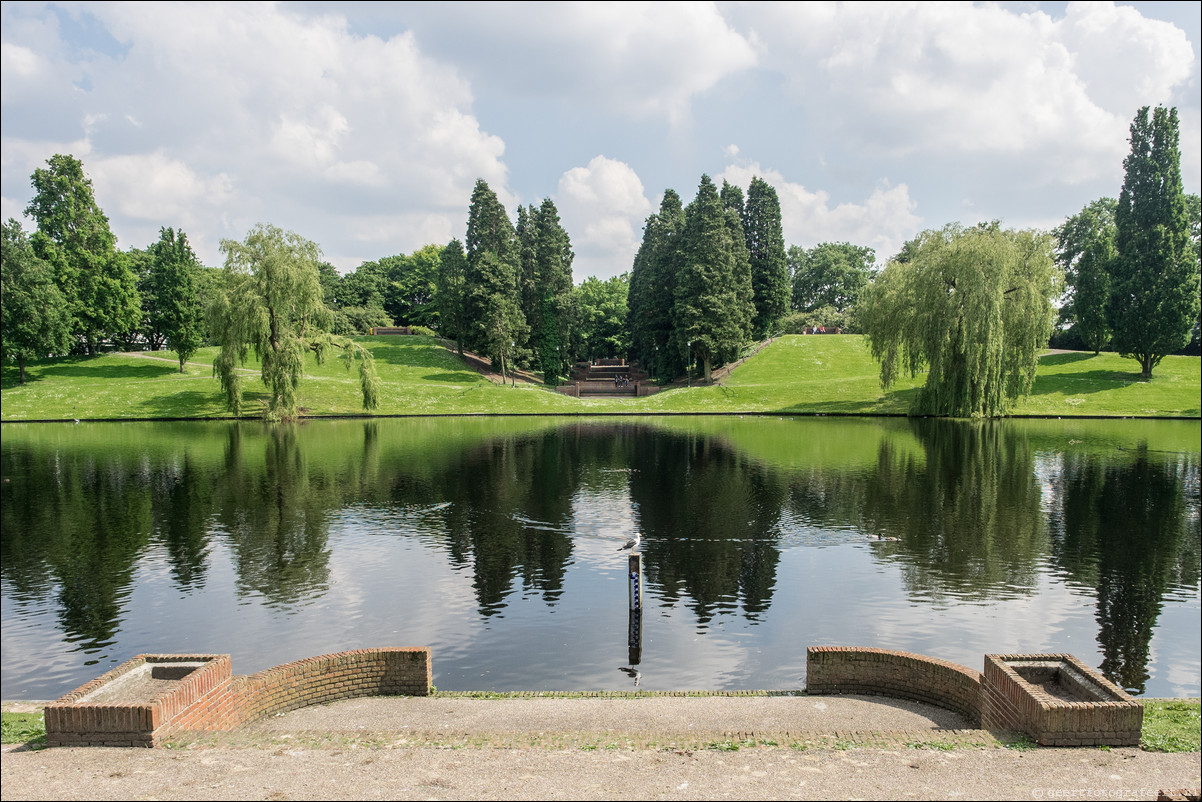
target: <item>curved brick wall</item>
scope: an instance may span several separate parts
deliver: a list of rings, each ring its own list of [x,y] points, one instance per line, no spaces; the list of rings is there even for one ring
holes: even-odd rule
[[[428,696],[432,677],[429,648],[381,648],[341,652],[304,659],[268,669],[250,676],[231,676],[230,655],[140,655],[45,707],[47,736],[50,745],[74,745],[153,746],[180,732],[227,730],[264,717],[311,705],[365,696],[390,695]],[[153,690],[154,697],[117,697],[106,701],[88,698],[107,686],[161,664],[169,666],[188,662],[204,664],[182,676],[168,691]]]
[[[428,696],[431,680],[429,653],[428,648],[356,650],[313,657],[274,667],[250,676],[236,678],[232,690],[239,699],[242,723],[312,705],[365,696],[398,695]]]
[[[973,726],[979,726],[981,719],[981,673],[951,662],[906,652],[872,648],[833,646],[808,647],[806,691],[811,694],[855,694],[888,696],[922,702],[948,709],[961,715]]]

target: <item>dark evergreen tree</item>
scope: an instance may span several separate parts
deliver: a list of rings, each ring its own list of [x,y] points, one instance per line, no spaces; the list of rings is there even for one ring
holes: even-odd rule
[[[536,278],[536,287],[540,302],[536,343],[539,363],[546,383],[555,384],[568,373],[570,331],[574,322],[573,286],[571,266],[574,256],[568,234],[562,227],[556,206],[547,198],[534,215]]]
[[[750,262],[751,283],[754,295],[754,317],[752,323],[752,336],[759,341],[774,333],[776,323],[790,310],[790,286],[779,200],[775,189],[760,177],[752,178],[743,213],[743,226]]]
[[[676,274],[679,262],[679,252],[685,217],[681,199],[674,190],[668,189],[664,194],[659,212],[648,217],[644,230],[644,236],[632,269],[628,308],[628,316],[632,356],[644,366],[650,375],[659,379],[673,379],[684,371],[686,362],[683,352],[676,346],[674,317]]]
[[[519,205],[515,227],[517,241],[519,265],[518,272],[518,288],[521,308],[530,331],[535,342],[519,342],[516,349],[522,361],[529,362],[537,350],[539,333],[542,329],[543,296],[539,286],[538,265],[538,235],[536,223],[537,211],[533,205],[526,207]]]
[[[739,325],[743,330],[742,340],[750,340],[752,335],[752,326],[755,315],[754,292],[750,254],[743,225],[744,211],[743,193],[741,189],[724,181],[720,196],[725,210],[727,226],[731,235],[735,292],[737,299],[737,313],[740,317]],[[720,355],[721,361],[732,361],[738,357],[738,346],[734,351]]]
[[[478,179],[472,194],[467,228],[463,339],[465,348],[488,356],[504,372],[519,344],[526,341],[529,329],[522,311],[518,274],[520,266],[520,256],[514,227],[498,198],[483,179]]]
[[[702,363],[705,382],[711,381],[712,366],[733,353],[737,353],[745,338],[744,324],[746,317],[738,288],[736,269],[736,250],[726,212],[718,192],[708,175],[703,175],[696,197],[686,210],[685,228],[682,237],[681,255],[675,290],[674,323],[675,346],[687,357],[694,357]]]
[[[461,241],[454,239],[441,251],[436,294],[439,311],[441,335],[456,340],[459,356],[463,354],[463,333],[466,328],[465,313],[465,287],[466,259]]]
[[[1177,109],[1155,108],[1149,117],[1149,107],[1141,108],[1130,127],[1131,154],[1124,160],[1125,178],[1115,215],[1116,253],[1111,272],[1110,318],[1114,350],[1140,362],[1142,378],[1152,379],[1152,371],[1165,355],[1178,351],[1188,343],[1199,314],[1200,267],[1190,239],[1191,227],[1181,180]]]

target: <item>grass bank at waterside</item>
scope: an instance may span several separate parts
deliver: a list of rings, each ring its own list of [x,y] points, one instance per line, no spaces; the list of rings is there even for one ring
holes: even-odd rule
[[[381,385],[379,415],[499,414],[722,413],[904,415],[925,378],[921,375],[883,391],[863,337],[852,335],[782,336],[732,371],[718,386],[671,388],[644,398],[575,398],[535,385],[500,386],[477,373],[432,338],[418,336],[366,337],[359,340],[375,354]],[[16,366],[4,366],[0,375],[0,419],[7,421],[113,419],[228,418],[223,395],[210,367],[218,349],[200,351],[181,375],[173,352],[62,358],[29,364],[26,384],[20,386]],[[1141,381],[1137,362],[1110,354],[1060,352],[1043,355],[1033,392],[1009,411],[1015,416],[1156,417],[1199,418],[1202,414],[1202,362],[1196,357],[1165,357],[1150,382]],[[319,366],[310,358],[298,393],[303,416],[363,415],[357,374],[336,359]],[[266,394],[253,358],[245,366],[246,408],[250,417],[260,413]]]

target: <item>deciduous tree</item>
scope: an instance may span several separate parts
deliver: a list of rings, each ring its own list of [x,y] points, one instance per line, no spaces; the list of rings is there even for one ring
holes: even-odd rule
[[[176,353],[182,374],[185,364],[204,342],[204,313],[197,290],[196,273],[200,265],[183,231],[177,232],[171,228],[161,228],[159,241],[150,247],[152,261],[147,282],[155,300],[151,319],[152,327],[161,333],[167,346]]]
[[[26,234],[15,219],[3,223],[0,244],[0,303],[2,310],[0,345],[3,360],[16,362],[19,368],[19,383],[25,384],[27,360],[53,354],[62,355],[68,350],[70,321],[63,298],[55,283],[52,267],[36,256]]]
[[[792,303],[795,311],[810,312],[829,306],[839,313],[847,313],[852,309],[871,280],[875,263],[875,253],[872,248],[853,245],[846,242],[837,243],[825,242],[807,250],[793,245],[788,252],[788,262],[793,274],[792,285]]]
[[[1073,329],[1087,347],[1097,353],[1110,341],[1111,333],[1108,311],[1110,292],[1110,276],[1115,256],[1115,213],[1118,203],[1114,198],[1104,197],[1091,202],[1053,231],[1057,241],[1056,261],[1065,274],[1068,290],[1068,298],[1062,315],[1073,321]]]
[[[270,390],[266,418],[285,421],[297,417],[297,388],[302,378],[305,353],[312,350],[320,364],[333,349],[340,350],[348,370],[357,358],[365,410],[378,407],[378,381],[371,353],[352,341],[328,332],[329,310],[323,305],[318,266],[321,254],[317,244],[270,225],[260,224],[251,230],[244,241],[223,240],[220,247],[225,255],[225,286],[210,312],[222,349],[213,367],[226,394],[228,408],[236,415],[242,414],[242,385],[237,366],[252,348],[261,362],[261,378]]]
[[[111,232],[108,220],[95,202],[91,182],[84,174],[81,162],[69,155],[56,154],[47,161],[47,168],[37,168],[31,177],[35,194],[25,212],[35,220],[38,229],[31,239],[35,254],[50,264],[73,321],[73,334],[81,339],[89,354],[94,354],[102,340],[112,339],[136,330],[142,318],[140,299],[136,287],[136,278],[124,255],[116,251],[116,239]]]
[[[995,416],[1001,414],[1009,403],[1028,392],[1034,380],[1039,351],[1046,346],[1053,319],[1052,298],[1060,291],[1061,277],[1053,259],[1052,236],[1040,232],[1003,230],[995,223],[966,230],[955,224],[921,234],[905,252],[909,261],[892,260],[865,293],[860,317],[874,357],[881,362],[881,386],[890,387],[903,369],[914,375],[925,367],[929,376],[910,413],[962,417]]]

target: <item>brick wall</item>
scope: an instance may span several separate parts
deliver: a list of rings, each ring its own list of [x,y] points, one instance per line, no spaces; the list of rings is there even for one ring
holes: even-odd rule
[[[384,695],[428,695],[432,679],[429,648],[385,648],[348,651],[299,660],[247,676],[231,676],[229,655],[140,655],[47,706],[44,711],[49,745],[154,746],[180,732],[227,730],[244,723],[302,707],[356,697]],[[87,697],[134,671],[148,672],[156,663],[204,662],[203,666],[183,677],[167,691],[152,699],[133,699],[116,704],[87,702]]]
[[[848,694],[881,695],[918,701],[948,709],[961,715],[973,726],[978,726],[981,719],[981,673],[957,664],[908,652],[871,648],[832,646],[808,647],[806,689],[809,694]]]
[[[1045,654],[1023,655],[985,655],[982,716],[983,724],[987,729],[1025,733],[1044,746],[1106,745],[1113,746],[1139,746],[1144,706],[1070,654]],[[1023,663],[1062,664],[1065,675],[1060,681],[1075,693],[1087,697],[1098,697],[1090,701],[1068,701],[1052,695],[1041,686],[1025,680],[1013,664]],[[1058,673],[1051,669],[1049,677]]]

